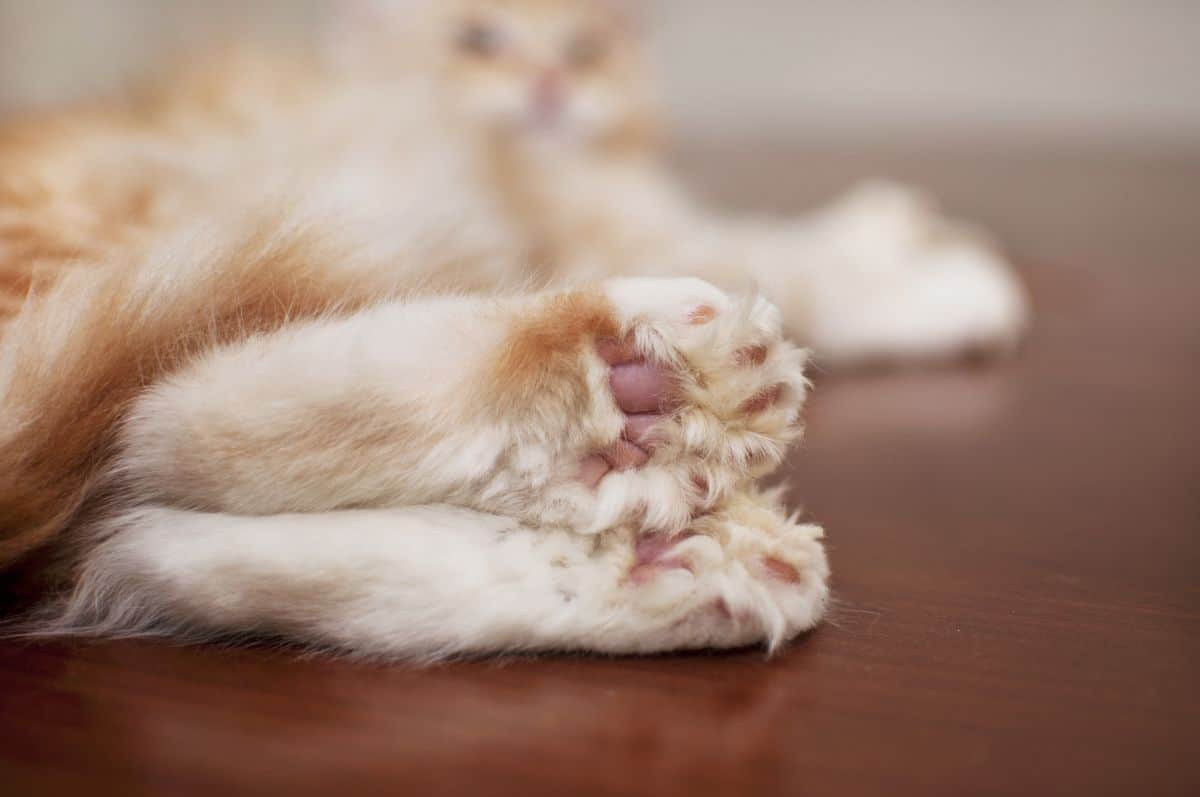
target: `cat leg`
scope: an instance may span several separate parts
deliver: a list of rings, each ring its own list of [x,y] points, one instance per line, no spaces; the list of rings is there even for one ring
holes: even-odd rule
[[[782,310],[787,328],[825,363],[848,363],[865,360],[944,359],[968,353],[1011,349],[1020,341],[1029,324],[1029,300],[1013,270],[981,234],[946,218],[931,202],[912,190],[886,183],[867,184],[814,216],[792,221],[716,216],[696,206],[660,171],[639,169],[591,176],[590,191],[568,181],[556,199],[565,204],[585,202],[587,228],[565,230],[560,271],[575,278],[628,273],[631,267],[646,275],[700,277],[728,290],[758,289]]]
[[[933,204],[915,192],[896,185],[881,183],[863,186],[819,214],[791,227],[756,226],[739,231],[746,263],[766,294],[783,308],[789,324],[822,362],[851,364],[864,361],[941,360],[970,353],[1003,352],[1013,349],[1025,334],[1030,320],[1029,300],[1013,269],[983,235],[947,220]]]
[[[452,298],[386,303],[347,319],[311,322],[212,352],[143,395],[125,421],[121,454],[111,475],[132,500],[238,514],[321,512],[347,508],[447,503],[519,518],[527,523],[595,533],[627,522],[674,533],[741,483],[773,470],[799,432],[799,411],[804,394],[803,353],[782,339],[777,310],[760,298],[735,299],[698,280],[614,280],[589,289],[503,299]]]
[[[112,519],[84,560],[74,590],[40,629],[42,633],[111,636],[159,635],[196,639],[245,634],[272,635],[361,655],[431,660],[455,654],[572,650],[622,654],[766,644],[772,648],[819,622],[826,606],[828,569],[817,528],[795,524],[759,495],[745,494],[697,523],[694,530],[671,545],[623,529],[596,536],[532,529],[512,519],[444,506],[245,518],[147,506]]]

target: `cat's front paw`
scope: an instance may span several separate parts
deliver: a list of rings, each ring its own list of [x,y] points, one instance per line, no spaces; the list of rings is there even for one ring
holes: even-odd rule
[[[505,361],[503,372],[510,383],[519,379],[522,400],[506,402],[515,421],[511,447],[495,477],[469,497],[474,507],[515,517],[535,526],[554,526],[592,535],[624,525],[666,533],[677,533],[736,488],[775,469],[801,431],[800,412],[807,386],[804,375],[805,353],[782,338],[780,312],[761,297],[735,298],[704,282],[690,279],[632,279],[607,282],[590,293],[552,297],[525,311],[518,336],[536,332],[536,340],[514,337],[505,350],[534,353]],[[585,294],[596,317],[584,325],[578,310]]]
[[[596,353],[608,367],[612,400],[625,417],[622,434],[580,462],[578,484],[589,493],[581,503],[591,508],[587,531],[596,532],[623,522],[637,522],[642,527],[670,533],[686,526],[695,515],[713,506],[740,485],[773,471],[801,432],[800,413],[807,385],[804,375],[805,353],[782,338],[779,311],[762,297],[732,297],[699,280],[630,279],[611,282],[604,287],[619,315],[621,335],[596,341]]]

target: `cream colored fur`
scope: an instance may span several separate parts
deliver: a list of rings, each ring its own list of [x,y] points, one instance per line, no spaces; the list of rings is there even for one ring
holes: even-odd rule
[[[777,310],[759,299],[740,304],[699,280],[630,279],[606,283],[601,290],[612,303],[621,333],[632,332],[646,357],[679,366],[686,403],[662,431],[655,457],[641,469],[608,475],[595,490],[578,483],[575,472],[581,460],[620,436],[626,420],[607,391],[608,367],[588,346],[569,355],[578,362],[512,407],[484,394],[524,318],[536,317],[555,296],[534,294],[517,299],[444,298],[387,302],[345,319],[310,322],[213,351],[144,394],[130,409],[117,469],[124,484],[146,500],[253,515],[366,506],[448,503],[515,517],[533,526],[557,526],[592,535],[634,521],[668,534],[683,531],[702,508],[717,505],[750,477],[771,473],[798,434],[799,407],[805,392],[803,353],[781,340]],[[775,385],[787,390],[768,412],[751,415],[739,409],[748,399]],[[765,362],[754,368],[736,367],[737,350],[754,345],[770,346]],[[718,308],[718,318],[700,327],[687,324],[688,311],[697,305]],[[708,487],[700,494],[691,480],[700,475]]]
[[[992,249],[903,187],[870,186],[817,217],[791,222],[722,219],[693,204],[655,160],[653,105],[635,45],[608,4],[583,0],[460,0],[436,4],[362,1],[323,62],[233,57],[175,82],[137,113],[76,116],[44,138],[13,136],[0,150],[0,278],[34,288],[0,339],[0,564],[39,550],[56,552],[61,589],[48,603],[42,633],[215,635],[268,633],[360,654],[427,659],[457,653],[568,649],[630,653],[782,642],[815,625],[826,609],[828,569],[817,528],[796,523],[756,482],[773,471],[801,432],[805,353],[783,338],[788,329],[827,360],[949,356],[971,348],[1012,346],[1027,321],[1023,291]],[[670,371],[672,396],[645,462],[616,464],[594,484],[579,476],[586,463],[619,444],[628,421],[610,386],[607,346]],[[575,40],[570,74],[542,74],[564,34],[605,30],[604,61]],[[460,29],[464,9],[524,45],[481,61],[479,31]],[[566,83],[552,110],[528,108],[529,84]]]
[[[691,569],[677,569],[644,586],[629,584],[633,545],[629,531],[615,531],[597,540],[561,530],[532,529],[508,518],[445,506],[262,517],[243,517],[152,508],[114,518],[118,530],[89,557],[78,587],[48,631],[111,635],[146,634],[205,639],[238,633],[267,633],[363,655],[428,660],[461,653],[575,650],[625,654],[742,646],[765,641],[773,648],[816,623],[826,608],[828,570],[819,529],[785,518],[768,500],[749,494],[703,522],[711,531],[680,544]],[[803,577],[803,583],[781,585],[763,572],[760,560],[769,554],[785,558]]]

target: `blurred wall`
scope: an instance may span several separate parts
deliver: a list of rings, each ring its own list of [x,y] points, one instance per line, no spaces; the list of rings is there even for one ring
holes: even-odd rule
[[[655,49],[665,80],[671,115],[684,136],[716,138],[749,134],[796,135],[812,140],[853,137],[864,140],[978,138],[1112,144],[1143,148],[1200,148],[1200,0],[658,0],[649,3]],[[190,41],[214,36],[234,26],[258,35],[287,39],[310,32],[325,0],[0,0],[0,109],[56,101],[104,89]]]

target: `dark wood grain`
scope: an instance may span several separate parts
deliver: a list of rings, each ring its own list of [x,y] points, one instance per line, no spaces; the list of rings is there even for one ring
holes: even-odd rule
[[[1200,699],[1200,489],[1198,298],[1200,294],[1200,242],[1181,216],[1198,208],[1194,160],[1171,169],[1100,159],[1069,169],[1070,158],[1017,167],[926,157],[920,172],[1019,245],[1039,307],[1039,325],[1021,358],[985,367],[821,379],[810,412],[811,432],[789,475],[796,496],[829,531],[839,605],[829,623],[770,662],[758,652],[629,660],[562,658],[457,664],[422,670],[300,658],[287,651],[190,649],[152,643],[0,644],[0,794],[473,794],[1192,795],[1200,793]],[[781,208],[809,200],[755,175],[753,159],[708,167],[710,195],[739,205],[773,194]],[[854,158],[795,157],[795,173],[830,182],[850,177]],[[1050,202],[1088,184],[1128,190],[1078,206]]]

